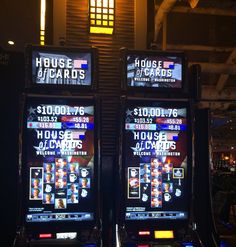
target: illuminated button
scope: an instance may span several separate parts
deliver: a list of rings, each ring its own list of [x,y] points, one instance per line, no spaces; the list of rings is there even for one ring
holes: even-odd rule
[[[172,230],[164,230],[160,231],[154,231],[154,235],[155,239],[172,239],[174,238],[174,234]]]
[[[77,235],[77,233],[75,232],[67,232],[65,233],[56,233],[56,239],[76,239]]]
[[[141,236],[146,236],[150,235],[150,231],[140,231],[137,233]]]
[[[46,238],[52,238],[52,234],[48,233],[50,234],[39,234],[39,238],[41,239]]]
[[[136,247],[136,244],[126,244],[125,247]]]
[[[182,246],[185,247],[193,247],[195,246],[191,243],[189,242],[186,242],[182,243]]]

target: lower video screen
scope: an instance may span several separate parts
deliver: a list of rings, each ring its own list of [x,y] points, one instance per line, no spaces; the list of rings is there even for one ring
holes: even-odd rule
[[[28,97],[26,101],[24,127],[24,133],[22,146],[23,152],[23,158],[25,206],[25,216],[26,222],[76,221],[89,221],[94,220],[94,214],[96,206],[95,200],[94,161],[95,156],[94,149],[94,134],[95,130],[94,119],[94,103],[89,101],[69,98]]]
[[[188,193],[189,191],[187,179],[191,179],[188,176],[188,170],[190,167],[188,153],[188,145],[191,145],[188,131],[189,123],[188,108],[186,102],[176,102],[168,101],[148,102],[128,101],[126,105],[123,138],[123,149],[125,177],[125,220],[129,220],[178,219],[188,219],[188,214],[189,198]]]

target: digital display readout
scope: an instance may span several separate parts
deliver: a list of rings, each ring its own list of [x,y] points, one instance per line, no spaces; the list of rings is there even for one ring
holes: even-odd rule
[[[174,102],[170,101],[150,102],[133,101],[131,100],[126,102],[125,111],[125,115],[123,145],[124,164],[126,185],[125,188],[125,220],[136,220],[187,219],[188,215],[187,177],[189,164],[187,147],[188,143],[188,108],[186,102]]]
[[[130,52],[128,51],[126,55],[126,75],[127,87],[158,88],[174,88],[181,89],[183,86],[184,74],[183,76],[184,59],[183,55],[179,54],[174,54],[142,51],[134,51]]]
[[[95,109],[94,102],[90,100],[54,97],[32,97],[28,96],[26,100],[24,126],[23,152],[24,158],[23,166],[25,173],[25,199],[26,203],[25,214],[25,219],[27,223],[42,222],[73,221],[89,221],[94,220],[95,205],[94,200],[95,195],[94,190],[94,134],[95,128],[94,115]]]

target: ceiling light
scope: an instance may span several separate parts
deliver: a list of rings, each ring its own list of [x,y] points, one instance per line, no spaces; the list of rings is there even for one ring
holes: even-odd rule
[[[200,0],[188,0],[189,3],[191,8],[195,8],[197,5],[199,1]]]
[[[14,41],[10,40],[8,42],[9,45],[14,45],[16,43]]]
[[[90,33],[111,34],[109,35],[113,34],[114,29],[115,11],[115,0],[91,0],[89,1],[90,7],[89,5],[90,29]]]

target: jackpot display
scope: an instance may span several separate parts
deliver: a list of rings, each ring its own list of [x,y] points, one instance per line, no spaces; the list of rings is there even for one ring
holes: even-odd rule
[[[125,105],[125,110],[123,136],[123,162],[125,182],[125,220],[146,220],[177,219],[182,220],[188,218],[188,213],[189,201],[188,194],[190,189],[187,182],[190,177],[188,177],[190,165],[190,159],[188,153],[188,144],[190,147],[189,134],[189,109],[186,102],[158,101],[148,102],[144,103],[140,101],[128,101]]]
[[[93,80],[92,75],[93,67],[93,55],[92,51],[67,50],[58,48],[40,48],[34,47],[30,50],[31,56],[30,73],[29,77],[32,84],[57,85],[68,85],[87,86],[91,86]]]
[[[137,88],[156,88],[160,89],[163,88],[175,89],[179,89],[179,90],[183,88],[184,78],[183,70],[184,64],[184,56],[181,54],[175,54],[148,52],[135,51],[131,52],[127,52],[125,57],[126,75],[126,87]]]
[[[89,221],[94,220],[94,214],[96,205],[95,200],[95,192],[96,188],[94,178],[95,157],[94,136],[95,127],[94,118],[95,107],[93,100],[77,99],[62,97],[43,97],[29,96],[26,98],[25,113],[25,117],[23,125],[24,136],[23,143],[23,165],[24,171],[25,219],[27,223],[44,222],[71,221]]]

